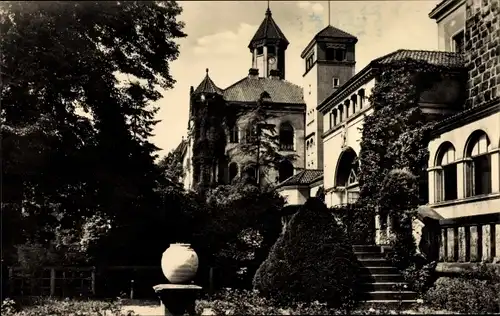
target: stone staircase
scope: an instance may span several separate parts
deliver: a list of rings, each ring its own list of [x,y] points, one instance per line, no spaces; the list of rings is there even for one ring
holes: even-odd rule
[[[356,245],[352,247],[362,267],[361,272],[361,298],[365,305],[372,306],[375,308],[379,307],[396,308],[407,308],[416,303],[417,293],[412,291],[408,290],[408,286],[403,277],[395,267],[392,267],[390,262],[386,259],[381,246],[373,245]],[[402,286],[406,285],[407,288],[399,288],[400,284]]]

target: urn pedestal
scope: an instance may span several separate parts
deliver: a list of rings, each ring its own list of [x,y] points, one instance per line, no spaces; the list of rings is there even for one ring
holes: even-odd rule
[[[187,313],[191,315],[195,315],[195,301],[202,288],[191,283],[197,272],[199,263],[197,253],[187,244],[171,244],[169,248],[162,254],[161,267],[164,275],[172,284],[159,284],[153,287],[154,290],[160,299],[163,307],[165,316],[183,315]]]
[[[197,297],[202,289],[202,287],[194,285],[170,284],[160,284],[153,287],[153,288],[161,301],[165,316],[178,316],[187,314],[191,315],[195,315],[195,302]]]

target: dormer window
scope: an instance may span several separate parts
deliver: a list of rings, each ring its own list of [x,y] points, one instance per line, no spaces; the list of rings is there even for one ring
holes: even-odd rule
[[[332,80],[333,88],[338,88],[340,86],[340,82],[339,78],[334,77]]]
[[[464,53],[465,51],[465,39],[464,32],[463,30],[453,36],[452,39],[452,50],[457,53]]]

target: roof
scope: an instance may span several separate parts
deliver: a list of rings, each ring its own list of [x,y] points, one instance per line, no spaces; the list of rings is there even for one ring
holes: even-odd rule
[[[360,80],[365,76],[373,69],[385,66],[389,66],[394,63],[407,61],[409,60],[425,62],[431,65],[453,69],[466,69],[466,59],[464,54],[458,53],[439,51],[411,50],[405,49],[401,49],[380,57],[371,61],[369,64],[343,84],[339,89],[335,90],[317,106],[317,109],[321,109],[332,100],[338,96],[342,95],[349,89],[351,85]],[[372,80],[370,76],[368,80]],[[365,83],[364,82],[359,84],[361,85]]]
[[[457,6],[465,4],[465,0],[442,0],[436,5],[428,15],[431,19],[439,20],[440,19],[448,13],[453,8]]]
[[[356,37],[348,33],[333,26],[329,25],[316,34],[315,38],[323,37],[338,38],[344,38],[357,39]]]
[[[208,74],[208,67],[206,70],[206,76],[194,91],[194,93],[212,93],[222,95],[223,93],[222,89],[218,88],[211,79]]]
[[[342,30],[330,25],[328,25],[317,33],[302,52],[301,54],[301,58],[304,58],[306,53],[307,53],[312,46],[314,42],[321,38],[322,39],[327,38],[334,39],[338,39],[349,40],[355,43],[356,43],[358,39],[354,36]]]
[[[388,65],[395,62],[402,61],[409,59],[417,61],[422,61],[426,62],[431,65],[447,67],[454,68],[461,68],[465,67],[465,55],[463,54],[451,52],[437,51],[413,50],[401,49],[394,52],[373,60],[372,63],[376,63],[380,65]]]
[[[480,103],[481,104],[467,108],[438,122],[433,131],[432,130],[432,135],[436,137],[443,132],[443,129],[448,129],[450,125],[456,124],[457,123],[466,124],[477,119],[482,116],[487,115],[498,112],[500,108],[500,97],[496,97],[488,101]]]
[[[224,100],[231,102],[256,102],[264,91],[268,92],[271,98],[271,102],[275,103],[296,104],[305,104],[303,97],[303,89],[299,86],[284,80],[268,78],[252,78],[246,77],[230,86],[224,90]]]
[[[174,151],[175,152],[181,154],[182,157],[185,153],[187,149],[188,145],[188,141],[186,139],[182,139],[181,141]]]
[[[285,36],[276,23],[272,17],[272,14],[269,7],[266,12],[265,17],[249,44],[248,48],[254,48],[255,43],[265,39],[268,40],[275,40],[279,41],[286,47],[289,43]]]
[[[296,174],[285,180],[277,185],[277,187],[289,186],[294,185],[309,185],[318,180],[322,179],[323,175],[323,170],[315,169],[306,169]]]

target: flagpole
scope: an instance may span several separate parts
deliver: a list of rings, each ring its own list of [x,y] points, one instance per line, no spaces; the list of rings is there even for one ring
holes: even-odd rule
[[[331,12],[330,5],[330,1],[328,1],[328,24],[330,27],[331,23]]]

